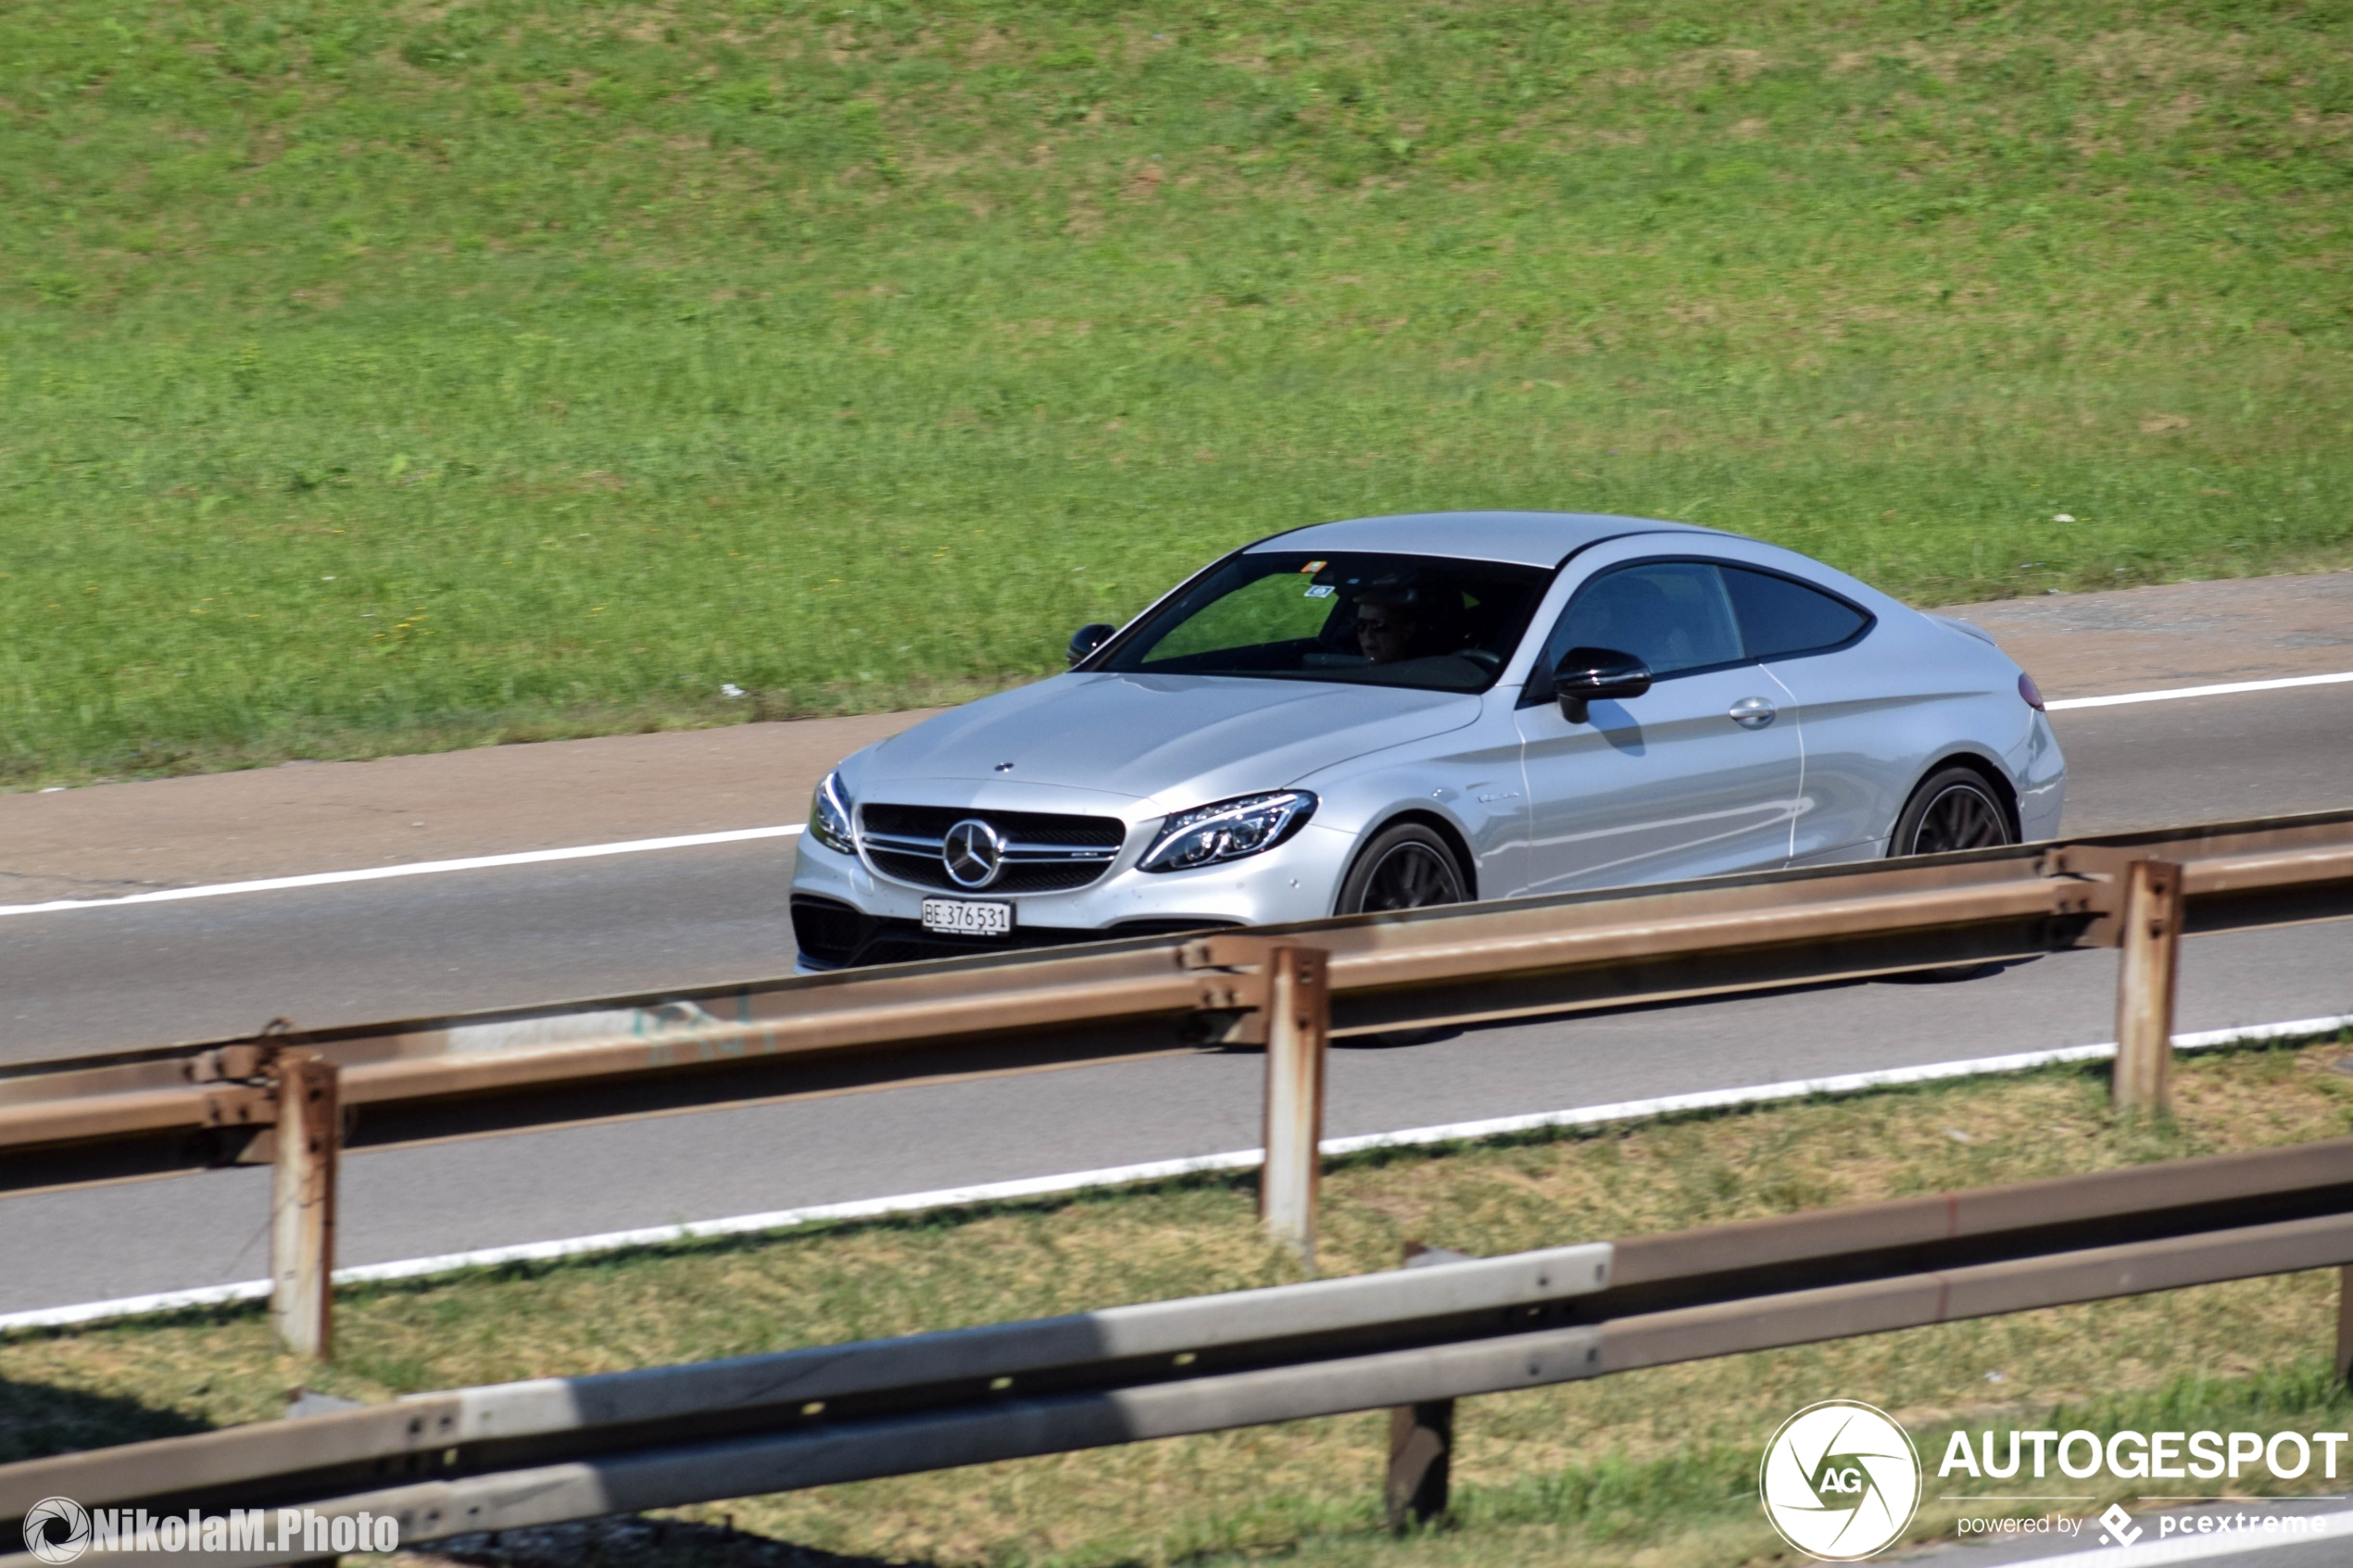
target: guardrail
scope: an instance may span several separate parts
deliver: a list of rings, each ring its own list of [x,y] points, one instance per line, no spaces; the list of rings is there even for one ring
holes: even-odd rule
[[[1269,1042],[1267,1165],[1261,1202],[1276,1233],[1310,1252],[1324,1039],[2010,960],[2092,945],[2120,947],[2118,1092],[2128,1104],[2163,1105],[2179,936],[2353,915],[2353,810],[1823,869],[1315,922],[1241,934],[1147,938],[457,1017],[203,1042],[0,1071],[0,1192],[246,1163],[276,1164],[272,1311],[290,1346],[325,1354],[335,1167],[341,1150],[563,1124],[691,1105],[754,1100]]]
[[[1831,1210],[1601,1243],[1429,1267],[1013,1323],[628,1373],[500,1385],[0,1466],[0,1522],[56,1495],[95,1508],[311,1508],[323,1516],[394,1516],[407,1543],[1294,1419],[1395,1406],[1389,1498],[1393,1521],[1442,1510],[1452,1399],[1676,1362],[2353,1261],[2353,1138],[2340,1140]],[[258,1551],[199,1556],[216,1568],[279,1560]]]

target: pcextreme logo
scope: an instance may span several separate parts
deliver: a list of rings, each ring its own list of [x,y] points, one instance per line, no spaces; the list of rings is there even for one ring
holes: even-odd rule
[[[1921,1494],[1921,1463],[1908,1435],[1894,1419],[1873,1407],[1855,1401],[1831,1400],[1806,1407],[1784,1423],[1768,1443],[1760,1468],[1759,1488],[1764,1510],[1778,1532],[1793,1549],[1816,1560],[1838,1563],[1873,1557],[1903,1537],[1918,1509]]]

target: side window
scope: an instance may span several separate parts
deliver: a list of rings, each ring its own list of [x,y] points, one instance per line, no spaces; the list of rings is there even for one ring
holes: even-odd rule
[[[1701,667],[1739,662],[1744,657],[1732,609],[1717,566],[1698,561],[1645,562],[1612,571],[1579,590],[1547,644],[1537,678],[1548,684],[1551,669],[1569,647],[1585,646],[1615,649],[1642,659],[1656,677]]]
[[[1737,614],[1747,656],[1764,660],[1819,650],[1846,642],[1869,624],[1870,618],[1840,599],[1786,578],[1726,565],[1721,571]]]

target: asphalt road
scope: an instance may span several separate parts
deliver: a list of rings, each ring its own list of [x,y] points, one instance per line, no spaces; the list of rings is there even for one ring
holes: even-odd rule
[[[0,923],[0,1063],[246,1033],[281,1015],[309,1027],[732,981],[790,971],[794,952],[783,909],[793,844],[788,839],[182,902],[13,917]],[[2084,834],[2353,805],[2353,684],[2068,711],[2054,717],[2071,766],[2065,830]]]
[[[2061,712],[2052,717],[2070,767],[2070,783],[2062,825],[2066,833],[2090,834],[2194,822],[2227,820],[2353,806],[2353,684],[2334,685]]]
[[[8,920],[0,938],[0,1060],[246,1031],[280,1013],[311,1025],[733,979],[786,969],[791,956],[780,912],[790,848],[761,844]],[[357,1264],[1245,1148],[1257,1143],[1260,1063],[1239,1055],[1195,1057],[674,1116],[353,1157],[346,1162],[337,1261]],[[2111,1036],[2113,955],[2058,955],[1958,985],[1868,984],[1478,1030],[1420,1047],[1339,1051],[1331,1072],[1330,1135],[1360,1134],[2101,1040]],[[2067,827],[2082,832],[2353,804],[2353,685],[2075,711],[2058,717],[2074,775]],[[0,1238],[21,1266],[0,1272],[0,1312],[250,1279],[265,1272],[265,1172],[254,1169],[0,1201]],[[2184,1031],[2353,1012],[2353,922],[2197,940],[2185,948],[2179,1025]]]

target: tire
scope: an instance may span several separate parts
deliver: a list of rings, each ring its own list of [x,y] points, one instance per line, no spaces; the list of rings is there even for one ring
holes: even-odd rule
[[[1416,823],[1398,823],[1375,835],[1360,853],[1341,885],[1336,911],[1344,915],[1427,907],[1465,901],[1468,896],[1464,873],[1450,847],[1436,832]],[[1377,1048],[1412,1047],[1453,1037],[1460,1029],[1440,1027],[1388,1031],[1352,1038],[1341,1044]]]
[[[1898,819],[1889,846],[1891,858],[2007,846],[2017,841],[2010,818],[1994,787],[1976,771],[1960,765],[1940,769],[1916,789]]]
[[[1468,896],[1465,875],[1450,847],[1437,833],[1418,823],[1396,823],[1375,835],[1359,855],[1341,884],[1336,912],[1343,915],[1423,908],[1465,901]]]
[[[1900,814],[1890,842],[1890,858],[2006,846],[2017,841],[2009,818],[1993,787],[1974,770],[1959,765],[1939,769],[1917,788]],[[1887,977],[1898,983],[1938,984],[1966,981],[1999,972],[2000,963],[1961,964]]]

